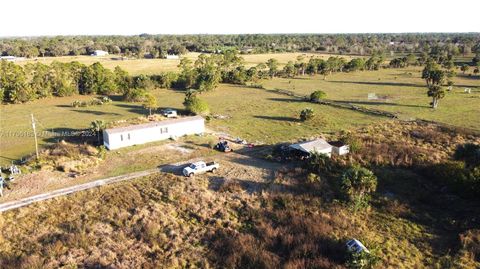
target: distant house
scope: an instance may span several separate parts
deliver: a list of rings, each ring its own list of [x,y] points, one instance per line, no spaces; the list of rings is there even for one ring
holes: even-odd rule
[[[290,148],[300,151],[306,154],[310,154],[314,152],[325,154],[330,157],[332,154],[337,155],[346,155],[349,151],[349,146],[342,143],[338,141],[330,142],[330,143],[323,139],[318,139],[314,140],[290,145]]]
[[[107,51],[100,50],[96,50],[90,55],[93,56],[105,56],[109,54]]]
[[[0,56],[0,60],[13,61],[11,62],[15,61],[16,57],[14,56]]]
[[[8,56],[0,56],[0,61],[3,60],[12,62],[24,60],[25,59],[24,57]]]
[[[166,59],[179,59],[179,56],[178,55],[170,54],[172,55],[168,54],[166,55]]]
[[[173,119],[130,126],[107,129],[103,131],[103,135],[104,145],[110,150],[157,141],[178,137],[186,135],[199,134],[205,132],[204,118],[197,116],[192,117],[186,117],[177,119]]]

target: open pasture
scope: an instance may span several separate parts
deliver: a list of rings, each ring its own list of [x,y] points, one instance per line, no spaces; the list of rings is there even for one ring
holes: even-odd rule
[[[119,66],[133,75],[146,74],[148,75],[171,71],[177,71],[180,60],[178,59],[134,59],[136,58],[122,60],[122,57],[118,55],[110,55],[98,57],[81,55],[79,56],[43,57],[17,62],[22,65],[29,63],[39,62],[45,64],[49,64],[54,61],[65,62],[77,61],[86,65],[90,65],[96,62],[99,62],[107,68],[113,69],[117,66]],[[280,66],[284,65],[289,61],[296,61],[298,56],[303,55],[306,61],[311,56],[319,57],[325,59],[333,55],[328,54],[306,53],[279,53],[273,54],[250,54],[240,55],[244,58],[245,64],[248,67],[267,62],[269,58],[274,58],[278,60]],[[196,60],[200,53],[191,52],[181,57],[189,58],[193,61]],[[349,56],[341,56],[347,59],[352,58]]]
[[[259,89],[222,84],[214,91],[201,95],[209,104],[213,116],[208,126],[216,130],[225,132],[235,136],[240,136],[250,141],[272,143],[306,137],[352,128],[384,119],[356,112],[325,106],[315,108],[316,116],[312,121],[304,123],[299,121],[299,114],[302,109],[318,105],[301,102]],[[94,96],[76,96],[72,97],[54,98],[38,100],[26,104],[2,105],[0,121],[3,136],[0,142],[1,164],[7,164],[12,161],[35,151],[33,137],[18,134],[31,134],[30,114],[33,113],[37,123],[38,132],[46,131],[63,132],[88,128],[91,122],[98,119],[108,122],[148,115],[141,103],[129,103],[121,101],[119,96],[114,96],[112,104],[75,108],[70,105],[75,100],[89,101]],[[180,91],[159,89],[154,91],[160,108],[172,107],[178,109],[183,109],[184,92]],[[40,137],[40,144],[55,142],[63,137]]]
[[[215,91],[202,94],[200,98],[205,99],[210,107],[212,118],[208,125],[214,129],[255,142],[272,143],[310,137],[341,130],[346,130],[381,120],[387,119],[348,110],[296,100],[291,97],[269,92],[270,89],[283,89],[293,91],[302,95],[308,95],[315,90],[325,91],[328,99],[397,113],[401,119],[421,119],[432,120],[461,127],[480,130],[480,82],[479,77],[459,75],[454,78],[455,86],[440,103],[439,107],[436,111],[429,107],[430,99],[427,95],[424,82],[420,77],[421,68],[407,68],[332,74],[324,81],[322,76],[300,76],[293,79],[277,78],[260,82],[267,90],[241,86],[221,84]],[[107,105],[74,108],[70,105],[74,100],[89,101],[95,96],[74,96],[68,97],[43,99],[24,104],[2,105],[0,109],[0,124],[3,137],[0,137],[0,161],[3,166],[34,151],[34,141],[31,132],[30,114],[33,113],[38,122],[38,131],[71,131],[88,128],[91,122],[98,119],[108,122],[147,115],[147,110],[139,103],[129,103],[121,101],[121,96],[112,96],[113,102]],[[158,89],[153,91],[158,100],[159,108],[170,107],[183,110],[184,91]],[[299,122],[299,114],[301,110],[308,107],[315,111],[315,118],[308,122]],[[59,141],[62,137],[40,137],[40,144]],[[367,100],[368,93],[375,93],[379,100]],[[472,94],[467,94],[462,91],[466,87],[472,88]],[[255,59],[246,58],[247,62]]]
[[[453,78],[454,85],[453,90],[447,93],[445,98],[441,99],[437,110],[433,110],[430,106],[431,98],[427,96],[427,90],[425,82],[421,77],[421,68],[411,67],[399,69],[384,69],[377,71],[363,71],[347,73],[338,73],[328,76],[325,81],[322,76],[307,76],[290,79],[281,78],[263,81],[263,85],[269,89],[280,89],[289,90],[302,95],[307,95],[316,90],[321,90],[327,93],[327,99],[354,104],[360,106],[397,113],[401,119],[422,119],[431,120],[466,128],[480,129],[480,77],[464,75],[459,70],[457,76]],[[376,100],[368,100],[368,93],[373,93],[379,98]],[[464,88],[472,88],[471,94],[464,93]]]

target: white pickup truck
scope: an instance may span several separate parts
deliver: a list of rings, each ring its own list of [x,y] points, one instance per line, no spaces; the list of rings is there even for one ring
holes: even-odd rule
[[[219,168],[219,164],[215,162],[211,162],[207,163],[200,161],[191,164],[183,169],[183,173],[185,176],[190,177],[194,175],[203,173],[208,172],[214,172]]]

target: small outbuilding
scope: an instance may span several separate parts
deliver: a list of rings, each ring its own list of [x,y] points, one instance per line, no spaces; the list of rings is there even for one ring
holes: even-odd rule
[[[330,157],[332,153],[332,146],[326,141],[322,139],[316,139],[316,140],[299,143],[290,145],[290,147],[296,150],[298,150],[308,154],[315,152],[328,155]]]
[[[330,141],[329,144],[332,145],[332,154],[337,155],[344,155],[349,153],[349,145],[347,145],[344,143],[340,141]]]
[[[179,59],[179,56],[177,55],[172,54],[168,54],[167,56],[166,54],[166,59]]]
[[[353,253],[359,253],[363,252],[370,253],[370,251],[358,240],[354,238],[346,242],[346,244],[347,250]]]
[[[299,151],[306,154],[310,154],[314,152],[324,154],[331,157],[332,153],[334,155],[346,155],[349,151],[349,146],[339,141],[328,142],[323,139],[315,139],[317,140],[308,141],[300,143],[290,145],[290,148]]]
[[[143,124],[107,129],[103,130],[103,138],[105,147],[110,150],[157,141],[188,135],[199,134],[203,133],[205,130],[204,118],[200,116],[196,116],[192,117],[187,117],[154,122]]]

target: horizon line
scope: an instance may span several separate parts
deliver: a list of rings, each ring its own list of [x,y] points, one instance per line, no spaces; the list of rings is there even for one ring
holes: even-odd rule
[[[434,32],[436,31],[429,32],[425,32],[422,31],[418,32],[324,32],[310,33],[306,32],[288,33],[289,32],[281,33],[264,33],[266,32],[260,33],[261,32],[253,33],[183,33],[179,34],[171,33],[151,33],[129,34],[58,34],[48,35],[50,34],[42,35],[15,35],[1,36],[0,34],[0,39],[7,38],[31,38],[54,37],[69,37],[82,36],[86,37],[103,36],[118,36],[129,37],[145,35],[152,36],[194,36],[207,35],[205,36],[224,35],[226,36],[231,35],[357,35],[380,34],[396,34],[400,35],[419,34],[480,34],[480,32],[476,32],[468,31],[464,32],[460,31],[456,32]]]

